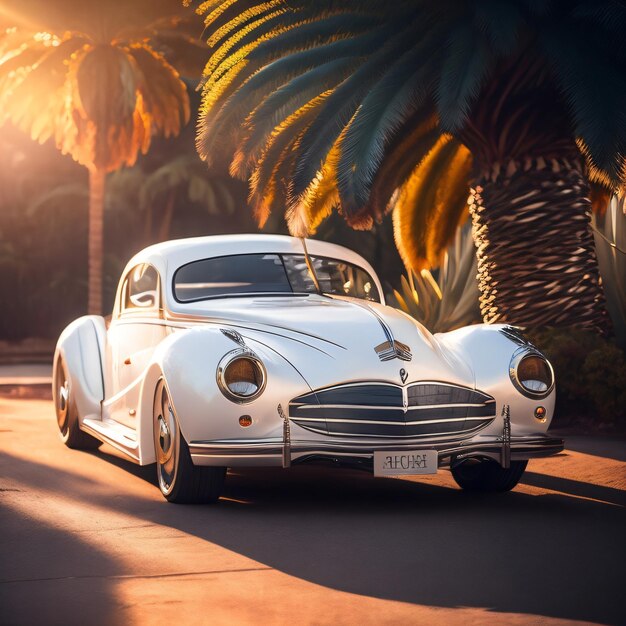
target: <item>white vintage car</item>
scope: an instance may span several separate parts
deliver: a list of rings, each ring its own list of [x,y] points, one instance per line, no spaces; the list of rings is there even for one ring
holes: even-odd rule
[[[530,458],[560,453],[564,442],[547,434],[555,401],[553,369],[545,358],[512,327],[477,325],[434,336],[408,315],[385,305],[381,283],[367,261],[352,251],[331,243],[268,235],[233,235],[178,240],[154,245],[134,256],[122,274],[110,323],[98,315],[81,317],[66,328],[59,339],[54,359],[53,396],[62,440],[71,448],[90,449],[106,441],[138,464],[156,463],[159,488],[170,502],[197,502],[218,500],[228,467],[293,465],[321,461],[373,471],[376,476],[431,474],[447,466],[461,488],[484,491],[505,491],[516,486]]]

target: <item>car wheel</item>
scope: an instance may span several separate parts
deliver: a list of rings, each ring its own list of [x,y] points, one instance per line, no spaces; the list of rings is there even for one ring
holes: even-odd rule
[[[102,442],[81,430],[79,426],[77,409],[73,400],[70,380],[65,362],[62,356],[58,356],[55,362],[53,376],[53,398],[58,426],[61,438],[65,445],[72,449],[93,450],[98,448]]]
[[[470,459],[451,469],[452,476],[459,486],[465,490],[479,492],[503,492],[512,490],[519,482],[526,468],[528,461],[512,461],[509,468],[503,468],[495,460],[480,460]]]
[[[169,502],[180,503],[203,503],[217,501],[221,493],[226,473],[226,467],[209,467],[195,466],[192,461],[188,446],[181,432],[168,391],[162,379],[157,386],[154,404],[154,436],[158,484],[163,495]]]

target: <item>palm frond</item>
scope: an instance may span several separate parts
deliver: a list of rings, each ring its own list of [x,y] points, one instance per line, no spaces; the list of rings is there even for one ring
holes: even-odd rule
[[[45,192],[34,197],[26,206],[26,214],[30,216],[42,210],[46,210],[56,206],[71,206],[73,199],[78,198],[87,203],[89,194],[87,188],[84,184],[73,182],[59,185]]]
[[[17,126],[30,134],[33,139],[43,142],[53,135],[57,120],[62,119],[64,108],[63,96],[59,93],[64,87],[68,58],[79,51],[88,41],[85,36],[75,35],[63,41],[53,39],[54,44],[44,45],[34,36],[19,47],[20,53],[7,58],[8,68],[1,85],[2,95],[0,100],[2,107],[0,114],[2,121],[9,119]],[[32,44],[34,55],[28,52]],[[32,62],[33,56],[38,56],[36,61]],[[1,73],[4,64],[0,68]]]
[[[0,102],[2,106],[2,121],[8,119],[42,143],[53,136],[58,148],[85,166],[111,171],[124,164],[132,165],[139,151],[147,151],[154,133],[169,135],[177,134],[189,118],[189,104],[186,88],[173,66],[147,43],[155,31],[148,29],[144,41],[128,42],[120,36],[108,42],[98,41],[86,34],[69,32],[60,37],[51,34],[39,33],[29,38],[22,36],[22,41],[15,51],[6,50],[0,63]],[[7,37],[0,40],[2,49],[12,41],[16,38]],[[169,20],[169,28],[176,22]]]
[[[377,55],[369,57],[351,76],[337,86],[321,107],[315,120],[303,137],[293,182],[293,194],[295,199],[302,194],[314,179],[323,161],[345,126],[352,118],[362,100],[367,94],[372,86],[384,73],[389,64],[395,60],[414,35],[413,22],[406,23],[406,15],[404,20],[393,21],[377,30],[376,36],[385,42]]]
[[[269,95],[250,114],[246,122],[247,131],[246,135],[240,142],[236,150],[232,170],[243,176],[249,171],[250,164],[259,157],[264,145],[275,128],[280,125],[296,111],[346,78],[359,62],[353,58],[348,58],[332,60],[308,71],[292,80]]]
[[[266,39],[250,54],[251,58],[262,60],[267,63],[277,58],[281,58],[298,51],[309,50],[337,41],[346,40],[352,41],[362,34],[375,34],[375,26],[380,23],[380,14],[360,13],[353,10],[349,7],[342,8],[336,7],[333,13],[320,12],[318,7],[305,10],[301,10],[288,16],[287,25],[292,27],[275,32],[274,36]],[[280,20],[282,25],[285,20]]]
[[[341,136],[338,142],[331,149],[324,163],[312,184],[298,201],[290,205],[287,210],[286,218],[290,233],[294,236],[305,237],[314,234],[321,223],[339,203],[339,197],[336,178],[339,160]]]
[[[460,224],[468,215],[468,198],[470,191],[470,174],[472,166],[472,156],[468,149],[459,143],[456,152],[440,175],[432,218],[426,233],[426,258],[431,266],[438,266],[442,255],[454,238]],[[431,176],[435,176],[434,172]]]
[[[423,65],[418,62],[425,56],[435,59],[437,55],[438,41],[440,34],[436,28],[432,28],[432,32],[424,37],[423,41],[398,59],[366,95],[349,125],[341,144],[341,158],[338,167],[338,182],[342,208],[348,217],[358,212],[368,202],[371,185],[375,175],[387,153],[386,149],[394,135],[408,118],[418,110],[429,96],[434,78],[431,65]]]
[[[259,105],[266,96],[286,84],[292,79],[322,64],[329,63],[354,54],[353,42],[341,40],[322,45],[312,50],[299,51],[266,65],[253,59],[251,53],[254,48],[261,45],[265,39],[273,38],[275,33],[269,33],[251,43],[237,54],[231,56],[228,60],[229,69],[225,75],[215,71],[203,87],[203,101],[199,115],[198,150],[202,158],[210,162],[214,146],[222,139],[224,130],[231,128],[233,119],[242,117]],[[369,36],[361,43],[372,46],[376,41]]]
[[[476,171],[487,171],[501,161],[533,154],[544,145],[552,154],[570,150],[576,138],[593,175],[615,190],[626,178],[626,113],[618,107],[626,94],[626,53],[618,34],[626,13],[610,0],[537,3],[533,0],[478,0],[473,3],[417,3],[413,0],[354,0],[349,3],[301,0],[230,2],[225,5],[210,1],[201,8],[209,16],[208,40],[214,50],[204,72],[203,101],[198,130],[198,151],[208,162],[219,150],[234,154],[230,172],[240,177],[252,177],[251,198],[261,222],[283,202],[300,225],[312,223],[305,210],[320,193],[320,206],[327,206],[326,198],[336,197],[322,181],[335,181],[341,213],[353,226],[366,226],[382,216],[399,187],[407,198],[407,182],[441,132],[450,132],[472,150]],[[421,234],[418,265],[438,256],[464,212],[463,181],[469,167],[469,157],[457,150],[450,175],[451,190],[435,211],[436,219],[416,218],[415,226],[433,228],[430,235]],[[291,118],[309,100],[318,102],[303,124]],[[331,153],[339,157],[332,176],[322,173]],[[542,116],[542,97],[549,115]]]
[[[324,94],[305,105],[295,112],[273,131],[271,136],[266,143],[263,153],[259,159],[250,177],[250,193],[249,200],[254,209],[255,219],[262,228],[272,212],[277,209],[284,209],[288,203],[286,198],[288,182],[294,163],[294,147],[305,128],[310,124],[319,100],[323,99]]]
[[[572,24],[556,24],[542,34],[542,44],[553,67],[557,82],[564,94],[570,109],[576,136],[580,138],[579,146],[594,167],[605,173],[607,179],[617,184],[626,182],[623,169],[626,156],[626,113],[621,103],[626,97],[625,62],[621,66],[610,58],[612,53],[598,41],[598,45],[581,47],[579,42],[589,35],[580,27],[576,30]]]
[[[175,69],[169,64],[165,58],[145,45],[133,44],[128,48],[128,52],[134,60],[141,73],[138,80],[137,89],[143,99],[144,111],[151,117],[155,130],[166,137],[178,134],[182,126],[188,122],[190,114],[189,103],[185,86]]]
[[[129,58],[124,50],[107,45],[96,45],[84,48],[80,54],[71,58],[68,65],[73,87],[74,116],[78,132],[76,141],[80,144],[81,153],[89,156],[83,157],[82,162],[88,164],[93,154],[93,163],[97,168],[116,169],[123,163],[129,162],[127,145],[122,146],[120,141],[123,137],[125,145],[133,135],[134,122],[133,117],[137,102],[136,74]],[[135,146],[128,146],[133,154],[132,161],[137,150]]]
[[[491,48],[497,55],[502,56],[514,54],[519,43],[521,33],[526,25],[524,16],[518,2],[509,0],[494,1],[490,0],[478,0],[474,5],[474,23],[477,28],[477,33],[487,37]]]
[[[450,192],[445,186],[447,182],[444,176],[456,162],[458,170],[463,171],[463,161],[467,151],[448,135],[442,135],[433,148],[414,171],[399,191],[393,212],[394,232],[397,247],[407,268],[415,271],[426,268],[431,264],[434,254],[429,248],[428,234],[429,228],[438,215],[445,211],[444,203],[449,199]]]
[[[447,51],[441,67],[439,82],[436,89],[436,100],[442,131],[453,133],[459,130],[467,119],[468,115],[478,96],[491,67],[489,51],[484,40],[476,37],[475,27],[470,22],[462,22],[452,29],[446,44]]]
[[[431,108],[429,112],[419,112],[423,118],[418,122],[412,117],[397,134],[386,150],[386,156],[375,176],[368,202],[363,211],[380,219],[390,207],[390,200],[396,190],[403,185],[414,169],[433,148],[441,133],[434,113]],[[406,133],[401,132],[406,129]]]
[[[196,11],[199,14],[206,14],[204,21],[206,27],[208,27],[219,19],[231,6],[235,4],[238,0],[223,0],[220,2],[216,2],[209,0],[201,4]]]
[[[210,47],[215,47],[217,42],[227,37],[218,47],[214,49],[204,69],[204,75],[210,77],[213,73],[225,60],[229,56],[238,52],[239,48],[246,46],[258,37],[257,31],[262,28],[263,32],[271,31],[272,27],[276,24],[287,9],[279,2],[276,11],[269,6],[253,7],[259,11],[248,10],[214,33],[207,42]],[[257,18],[252,20],[251,17]]]
[[[189,202],[203,205],[211,215],[226,214],[231,214],[235,211],[236,203],[232,190],[235,183],[224,180],[224,175],[209,172],[204,164],[196,157],[187,154],[183,154],[168,161],[149,174],[145,175],[139,186],[139,208],[143,211],[159,203],[173,193],[184,192]]]

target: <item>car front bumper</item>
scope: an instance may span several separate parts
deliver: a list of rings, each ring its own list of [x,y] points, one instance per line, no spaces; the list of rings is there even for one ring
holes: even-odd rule
[[[277,466],[287,467],[291,465],[321,461],[329,461],[342,465],[372,469],[374,451],[408,451],[437,450],[439,467],[449,467],[471,458],[493,459],[507,468],[511,461],[525,460],[533,458],[550,456],[560,453],[564,447],[564,440],[546,435],[511,436],[504,432],[502,436],[476,436],[465,440],[437,439],[368,441],[340,440],[333,438],[323,441],[291,441],[287,437],[259,440],[191,441],[189,447],[193,462],[198,465],[236,467],[247,466]]]

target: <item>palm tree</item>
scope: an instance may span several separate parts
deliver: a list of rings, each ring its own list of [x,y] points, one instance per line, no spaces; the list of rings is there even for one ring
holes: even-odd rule
[[[284,209],[292,234],[309,234],[335,206],[354,227],[367,228],[393,208],[397,245],[409,270],[417,271],[437,262],[469,209],[473,222],[483,319],[528,325],[571,325],[605,330],[608,324],[589,224],[590,181],[614,190],[624,183],[626,146],[626,48],[622,45],[626,10],[614,0],[576,0],[538,3],[531,0],[476,1],[360,0],[339,3],[332,0],[279,0],[223,3],[210,0],[196,8],[205,18],[211,55],[205,70],[197,143],[200,155],[209,162],[219,147],[231,146],[231,174],[249,179],[257,219],[262,224],[272,211]]]
[[[175,156],[151,172],[145,175],[139,190],[139,207],[146,215],[144,236],[147,243],[166,240],[170,236],[172,220],[177,199],[183,197],[186,204],[200,204],[210,216],[230,218],[234,215],[241,200],[245,200],[245,188],[239,189],[243,184],[228,177],[227,173],[212,172],[212,176],[207,176],[207,169],[195,153],[191,154],[182,154]],[[160,219],[157,226],[153,228],[153,211],[160,208]]]
[[[103,212],[106,175],[124,165],[133,165],[139,152],[148,152],[153,134],[176,135],[189,118],[189,102],[186,88],[177,71],[155,47],[158,43],[157,30],[151,25],[141,32],[109,33],[102,26],[91,32],[67,32],[59,35],[47,32],[25,33],[15,28],[8,29],[0,37],[0,125],[8,120],[42,143],[52,138],[58,149],[70,155],[89,170],[89,284],[88,313],[100,315],[102,307],[102,268]],[[173,37],[171,29],[165,33],[171,44]]]

